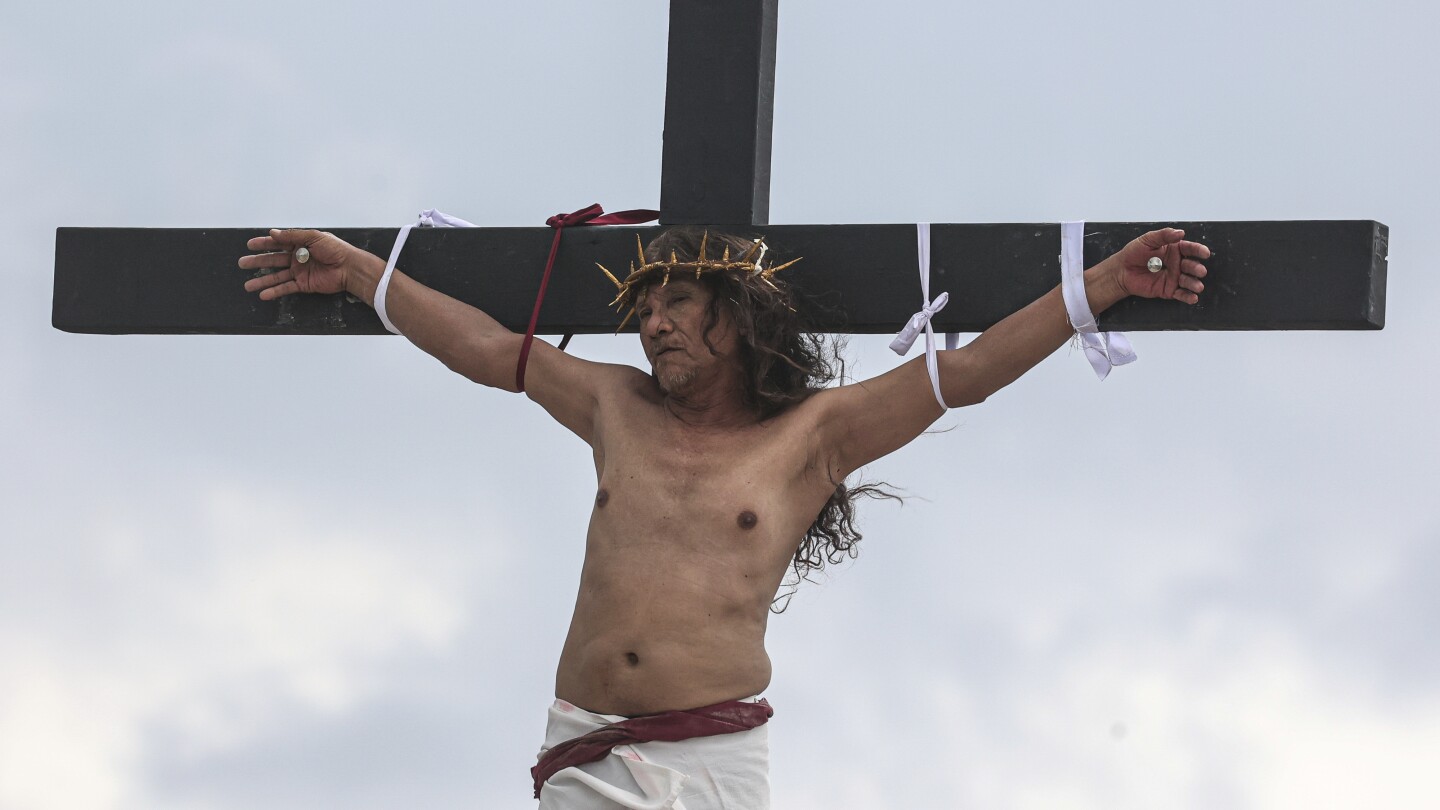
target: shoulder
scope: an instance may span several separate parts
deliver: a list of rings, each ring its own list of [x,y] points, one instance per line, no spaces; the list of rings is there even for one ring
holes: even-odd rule
[[[845,475],[899,448],[915,438],[944,413],[935,400],[922,356],[917,357],[875,378],[818,391],[796,408],[806,410],[805,419],[814,432],[822,454],[830,461],[831,469]]]
[[[548,344],[537,341],[526,372],[526,394],[550,413],[552,417],[585,441],[594,444],[597,422],[604,414],[622,410],[627,403],[633,406],[646,396],[647,387],[654,388],[654,382],[649,375],[634,367],[621,364],[594,362],[563,353]]]

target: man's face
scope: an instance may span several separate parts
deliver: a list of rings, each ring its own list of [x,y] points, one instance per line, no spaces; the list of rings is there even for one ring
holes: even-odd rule
[[[706,375],[715,373],[731,360],[736,350],[735,332],[732,319],[727,309],[721,306],[718,321],[709,336],[716,353],[705,344],[705,327],[712,296],[705,284],[693,279],[672,279],[666,286],[650,286],[641,298],[636,313],[639,322],[642,345],[662,390],[668,393],[683,393]]]

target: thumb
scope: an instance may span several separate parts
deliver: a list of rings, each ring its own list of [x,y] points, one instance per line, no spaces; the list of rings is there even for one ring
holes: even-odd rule
[[[1148,232],[1140,237],[1140,241],[1147,249],[1158,250],[1166,246],[1181,241],[1185,231],[1173,228],[1165,228],[1159,230]]]
[[[273,240],[282,247],[293,248],[309,245],[319,238],[319,233],[315,231],[306,229],[271,229],[269,233]]]

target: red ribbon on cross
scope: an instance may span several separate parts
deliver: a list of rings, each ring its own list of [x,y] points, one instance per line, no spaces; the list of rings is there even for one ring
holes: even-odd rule
[[[660,216],[658,211],[646,209],[636,209],[605,214],[601,205],[597,203],[569,214],[557,214],[547,219],[546,224],[556,230],[531,318],[520,351],[516,373],[517,392],[525,392],[524,381],[525,371],[543,301],[560,243],[564,228],[568,226],[599,225],[624,225],[639,224],[656,220]]]

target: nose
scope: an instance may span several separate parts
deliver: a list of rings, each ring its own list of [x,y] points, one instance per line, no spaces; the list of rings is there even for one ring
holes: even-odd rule
[[[644,320],[644,333],[650,337],[657,337],[661,335],[670,333],[673,329],[673,325],[668,318],[663,315],[661,311],[657,308]]]

